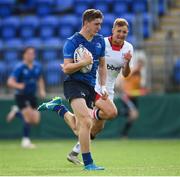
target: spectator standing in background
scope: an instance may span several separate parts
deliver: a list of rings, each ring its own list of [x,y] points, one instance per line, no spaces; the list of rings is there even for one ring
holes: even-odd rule
[[[127,121],[122,131],[121,135],[124,137],[128,137],[128,135],[129,131],[132,126],[134,121],[137,120],[138,116],[139,116],[138,107],[137,97],[143,95],[144,95],[148,92],[147,91],[146,89],[142,87],[142,79],[143,81],[142,75],[141,73],[144,66],[144,60],[140,58],[136,60],[137,61],[130,74],[127,78],[124,78],[119,75],[116,81],[115,87],[117,91],[121,94],[122,106],[122,108],[120,108],[120,114],[125,116],[127,117]]]

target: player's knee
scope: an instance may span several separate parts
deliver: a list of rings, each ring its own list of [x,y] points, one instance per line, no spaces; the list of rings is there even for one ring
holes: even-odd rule
[[[38,117],[34,119],[34,123],[35,125],[39,124],[40,120],[40,118]]]
[[[92,122],[88,119],[87,119],[83,121],[83,127],[85,127],[87,129],[91,129],[92,125]]]
[[[35,118],[31,119],[29,123],[33,125],[35,125],[39,124],[40,120],[39,118]]]
[[[39,125],[40,120],[40,116],[39,112],[35,111],[37,110],[32,110],[31,113],[30,118],[31,116],[30,121],[31,119],[31,124],[37,125],[38,123]]]
[[[112,114],[112,118],[113,118],[117,117],[118,113],[118,111],[115,107],[112,111],[111,116]]]
[[[118,114],[118,112],[116,108],[113,108],[106,111],[107,118],[108,117],[110,119],[111,119],[115,118]]]
[[[81,117],[81,118],[79,122],[80,123],[80,127],[85,127],[83,128],[91,129],[92,125],[92,120],[91,122],[92,119],[90,115],[88,115]]]

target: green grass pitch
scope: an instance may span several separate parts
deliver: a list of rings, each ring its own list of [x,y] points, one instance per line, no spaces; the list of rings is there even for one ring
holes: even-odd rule
[[[176,176],[180,175],[180,140],[119,140],[94,140],[92,144],[92,151],[93,157],[97,165],[101,165],[107,168],[103,171],[94,171],[88,172],[82,170],[82,166],[76,166],[70,163],[66,160],[66,156],[75,142],[75,140],[39,140],[33,141],[37,144],[37,148],[32,150],[22,149],[20,146],[20,141],[9,141],[0,140],[0,175],[9,176],[7,175],[20,176],[36,176],[40,175],[51,176],[117,176],[127,176],[125,175],[134,176],[142,176],[140,175],[149,176],[147,175],[156,176],[160,175],[167,176]]]

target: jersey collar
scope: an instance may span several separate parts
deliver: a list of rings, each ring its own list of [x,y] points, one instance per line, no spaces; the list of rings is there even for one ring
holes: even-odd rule
[[[112,48],[112,50],[119,51],[120,51],[124,44],[123,42],[123,45],[116,45],[112,44],[112,36],[109,36],[108,39]]]
[[[94,38],[94,36],[91,40],[87,40],[81,33],[77,32],[78,35],[82,37],[80,38],[84,38],[82,39],[88,42],[92,42]]]

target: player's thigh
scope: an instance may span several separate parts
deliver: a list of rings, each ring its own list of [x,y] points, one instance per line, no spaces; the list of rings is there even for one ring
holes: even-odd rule
[[[93,123],[93,125],[91,129],[91,133],[94,137],[96,135],[103,130],[105,124],[105,120],[95,120],[94,118]]]
[[[27,104],[28,101],[26,96],[24,95],[15,95],[16,104],[17,104],[23,116],[25,122],[30,123],[31,122],[28,109]]]
[[[32,123],[34,124],[38,124],[40,121],[40,114],[37,110],[37,100],[36,96],[32,95],[27,97],[29,104],[28,109],[28,113]]]
[[[92,121],[92,116],[91,112],[90,112],[88,107],[87,107],[85,99],[81,98],[74,98],[76,99],[72,99],[71,102],[71,106],[75,115],[78,120],[79,127],[80,126],[91,126],[92,122],[91,119]]]
[[[112,118],[116,117],[118,112],[116,107],[113,101],[112,102],[109,98],[105,100],[104,100],[101,98],[100,97],[97,101],[96,99],[95,106],[101,110],[107,117]]]

